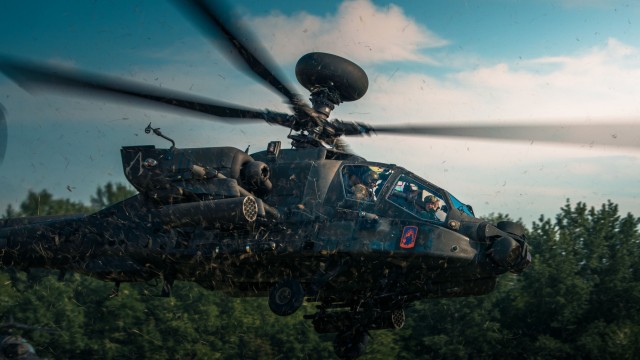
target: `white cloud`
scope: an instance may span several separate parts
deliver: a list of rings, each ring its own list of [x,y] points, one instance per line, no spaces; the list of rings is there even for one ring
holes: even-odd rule
[[[336,14],[328,14],[322,17],[302,12],[291,17],[275,12],[266,17],[248,18],[247,22],[265,43],[266,48],[281,62],[294,62],[304,53],[314,51],[334,53],[348,58],[360,64],[377,63],[392,61],[413,61],[433,64],[437,61],[423,53],[424,49],[445,46],[448,42],[406,15],[400,7],[392,4],[382,7],[378,7],[368,0],[347,0],[342,3]]]
[[[353,113],[366,113],[361,120],[367,117],[388,119],[393,122],[420,122],[439,123],[455,121],[477,121],[494,119],[533,120],[539,121],[564,119],[576,121],[634,117],[640,116],[640,87],[636,86],[640,75],[640,59],[638,49],[610,38],[606,44],[585,53],[535,59],[523,64],[500,63],[452,73],[445,77],[435,77],[426,73],[404,72],[401,66],[394,75],[375,73],[370,74],[370,92],[357,104],[347,106],[357,108]]]

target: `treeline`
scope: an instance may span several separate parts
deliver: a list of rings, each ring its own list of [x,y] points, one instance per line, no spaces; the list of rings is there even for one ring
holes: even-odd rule
[[[520,275],[503,275],[495,292],[479,297],[423,301],[406,310],[408,321],[402,330],[373,331],[369,349],[363,359],[577,359],[634,359],[640,351],[640,220],[631,214],[621,215],[616,204],[610,202],[595,208],[583,204],[565,204],[554,218],[542,217],[526,230],[534,257],[532,266]],[[188,283],[177,283],[171,298],[159,298],[161,284],[123,284],[118,297],[109,298],[113,285],[74,274],[67,274],[62,281],[48,272],[15,273],[8,270],[0,273],[0,316],[6,319],[12,316],[17,322],[59,330],[55,333],[35,330],[24,334],[36,348],[39,355],[53,359],[333,359],[332,335],[318,335],[301,315],[316,312],[312,303],[290,317],[278,317],[270,312],[265,298],[233,299]],[[106,184],[92,196],[89,205],[54,198],[46,191],[30,192],[18,209],[7,209],[4,216],[43,215],[66,212],[89,212],[129,196],[132,191],[121,185]],[[493,220],[506,217],[498,214]]]

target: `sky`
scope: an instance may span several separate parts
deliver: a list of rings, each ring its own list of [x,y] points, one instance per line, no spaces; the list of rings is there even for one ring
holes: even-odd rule
[[[291,0],[263,1],[235,0],[232,5],[237,17],[260,39],[294,89],[306,97],[309,93],[296,82],[294,72],[296,60],[310,51],[322,51],[345,57],[360,65],[369,76],[369,91],[360,101],[341,104],[331,115],[341,120],[365,122],[372,125],[415,124],[531,124],[546,123],[611,124],[611,130],[601,136],[637,139],[635,148],[601,144],[598,139],[570,145],[547,144],[536,139],[509,141],[385,135],[348,139],[351,149],[368,160],[398,164],[442,187],[473,206],[478,216],[504,212],[528,225],[542,215],[552,219],[567,202],[599,207],[609,200],[619,205],[621,213],[640,213],[640,3],[599,0],[374,1],[370,0],[318,1]],[[230,63],[223,49],[205,37],[171,1],[33,1],[9,0],[2,2],[0,14],[0,53],[108,75],[253,107],[287,111],[281,98]],[[0,168],[0,213],[10,204],[16,207],[29,191],[45,189],[57,196],[86,202],[96,189],[110,181],[124,183],[119,147],[130,145],[169,146],[165,140],[143,133],[148,122],[175,140],[178,147],[232,146],[259,152],[272,140],[286,141],[287,129],[260,123],[236,125],[210,118],[172,114],[158,110],[52,92],[28,93],[0,73],[0,103],[5,107],[8,132],[7,152]],[[637,123],[638,133],[618,131],[615,123]]]

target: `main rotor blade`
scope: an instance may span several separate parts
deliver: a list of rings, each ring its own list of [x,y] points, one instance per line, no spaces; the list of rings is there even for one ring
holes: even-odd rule
[[[6,118],[6,112],[1,103],[0,106],[0,165],[2,165],[6,151],[8,140],[8,134]]]
[[[95,97],[107,95],[117,100],[136,100],[137,104],[149,106],[160,104],[169,105],[168,109],[177,110],[187,110],[203,114],[216,116],[222,118],[230,118],[252,120],[258,119],[265,120],[271,119],[275,116],[287,117],[287,114],[268,112],[262,110],[239,106],[180,92],[138,83],[131,81],[71,70],[58,66],[42,64],[0,56],[0,70],[28,91],[36,91],[42,89],[59,89],[85,96]]]
[[[640,147],[640,123],[613,123],[609,124],[599,123],[597,124],[547,124],[541,125],[527,124],[519,125],[515,124],[503,125],[498,124],[482,125],[456,125],[428,126],[416,125],[380,126],[367,126],[366,133],[412,135],[427,136],[460,137],[509,140],[521,140],[560,143],[568,143],[592,145],[608,145],[624,147]]]
[[[221,5],[220,1],[192,0],[173,0],[177,5],[191,15],[192,19],[214,44],[219,44],[214,40],[222,35],[232,47],[232,51],[224,52],[231,60],[235,64],[239,66],[241,70],[251,75],[256,75],[288,100],[291,105],[296,106],[300,100],[300,96],[294,92],[282,81],[284,77],[277,72],[278,68],[266,49],[264,49],[247,28],[236,22],[224,21],[223,16],[233,18],[227,8]],[[242,34],[241,38],[236,34]]]

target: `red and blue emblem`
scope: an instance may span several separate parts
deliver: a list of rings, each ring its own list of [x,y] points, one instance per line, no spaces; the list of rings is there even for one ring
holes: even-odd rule
[[[415,245],[417,237],[418,227],[416,226],[405,226],[403,230],[402,235],[400,241],[400,247],[406,249],[413,248]]]

